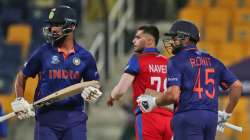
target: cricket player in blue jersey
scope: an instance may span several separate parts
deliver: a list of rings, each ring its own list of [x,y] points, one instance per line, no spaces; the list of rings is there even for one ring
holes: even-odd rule
[[[48,15],[47,26],[44,27],[43,32],[47,39],[47,43],[38,48],[32,55],[17,76],[15,87],[17,97],[15,101],[12,102],[12,109],[16,112],[19,119],[24,119],[35,115],[36,118],[35,135],[35,140],[87,140],[86,131],[86,126],[87,116],[84,110],[84,100],[91,102],[95,102],[102,94],[99,89],[99,84],[94,87],[86,87],[81,94],[76,95],[35,110],[35,114],[28,103],[23,97],[24,96],[25,84],[28,77],[35,77],[36,74],[39,74],[39,80],[34,97],[34,101],[38,100],[54,92],[82,81],[98,80],[99,78],[95,61],[91,54],[74,40],[74,33],[77,23],[77,19],[75,11],[70,7],[61,5],[51,10]]]
[[[167,67],[168,80],[167,81],[168,90],[163,94],[156,94],[160,96],[154,97],[150,95],[143,95],[138,97],[137,101],[139,105],[144,112],[150,112],[153,108],[174,103],[175,105],[175,113],[172,122],[172,126],[174,133],[174,140],[215,140],[216,130],[223,132],[225,123],[229,118],[238,101],[239,97],[241,96],[242,88],[241,82],[237,79],[235,75],[226,68],[222,62],[208,54],[197,49],[196,44],[199,40],[199,32],[196,26],[191,22],[182,20],[178,20],[170,27],[170,32],[165,34],[166,35],[172,38],[166,42],[168,47],[170,46],[174,55],[170,60]],[[220,85],[224,89],[229,89],[229,101],[224,111],[218,111],[218,96],[220,92],[219,89]],[[153,94],[157,92],[153,90],[147,90],[146,94]]]
[[[7,122],[5,121],[6,122],[1,122],[0,125],[0,140],[5,140],[5,139],[7,136]],[[3,111],[1,104],[0,105],[0,116],[2,116],[4,114]]]

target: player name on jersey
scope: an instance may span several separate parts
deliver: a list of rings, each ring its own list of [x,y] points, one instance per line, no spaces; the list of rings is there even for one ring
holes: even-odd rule
[[[66,70],[62,70],[61,69],[57,70],[49,70],[49,78],[52,79],[78,79],[80,78],[80,74],[79,71]]]
[[[150,64],[149,66],[148,64],[149,72],[156,73],[166,73],[167,71],[167,67],[168,66],[164,65]]]
[[[209,57],[192,57],[188,59],[190,60],[189,61],[192,66],[192,67],[196,67],[205,66],[210,67],[211,65],[211,61]]]

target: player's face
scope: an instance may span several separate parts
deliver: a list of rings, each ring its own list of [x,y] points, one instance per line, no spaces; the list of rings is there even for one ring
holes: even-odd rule
[[[62,31],[62,25],[51,25],[51,32],[53,35],[53,36],[57,37],[62,36],[63,32]]]
[[[146,42],[144,34],[142,30],[138,30],[133,40],[134,51],[139,53],[142,52],[145,46]]]
[[[185,39],[180,38],[176,36],[172,36],[174,37],[169,38],[171,39],[163,40],[165,49],[168,51],[166,52],[169,52],[173,54],[177,54],[175,53],[179,50],[178,49],[182,47],[185,40]]]

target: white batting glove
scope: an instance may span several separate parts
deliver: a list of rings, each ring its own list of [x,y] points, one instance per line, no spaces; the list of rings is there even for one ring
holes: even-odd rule
[[[217,127],[217,131],[223,133],[224,132],[225,124],[230,117],[231,117],[231,113],[227,113],[224,111],[218,111],[218,120]]]
[[[12,108],[13,110],[16,114],[18,118],[18,119],[22,120],[23,119],[28,119],[26,118],[34,117],[35,115],[34,111],[31,109],[33,109],[32,105],[30,105],[23,97],[19,97],[17,98],[12,102],[11,103]]]
[[[154,97],[150,95],[142,95],[138,97],[137,100],[138,105],[140,108],[142,112],[150,112],[157,106],[156,103],[156,97]]]
[[[103,93],[97,88],[96,88],[92,86],[89,86],[85,88],[84,89],[81,94],[82,98],[87,101],[91,103],[95,103]]]

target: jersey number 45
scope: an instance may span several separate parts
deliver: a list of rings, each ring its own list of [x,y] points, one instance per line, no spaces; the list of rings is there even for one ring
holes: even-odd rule
[[[208,98],[213,99],[215,94],[215,89],[214,85],[215,83],[214,79],[209,77],[209,75],[213,74],[215,72],[214,68],[206,68],[205,71],[205,75],[201,75],[201,70],[199,67],[198,71],[198,75],[197,73],[195,84],[193,90],[194,93],[198,93],[199,100],[200,99],[202,98],[202,93],[204,93],[205,91],[205,93]],[[207,88],[210,84],[210,87],[212,87],[212,91],[210,93],[208,89],[206,89],[200,85],[205,85]],[[201,83],[201,76],[205,76],[205,83]]]

